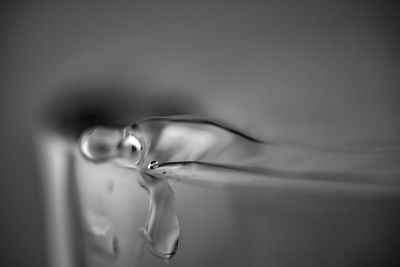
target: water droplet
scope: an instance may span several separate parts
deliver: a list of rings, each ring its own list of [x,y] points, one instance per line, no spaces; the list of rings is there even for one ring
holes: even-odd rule
[[[80,149],[83,155],[87,158],[94,161],[105,161],[117,156],[118,152],[117,148],[122,136],[122,132],[116,129],[102,127],[98,127],[86,131],[82,136],[80,142]]]
[[[85,131],[82,135],[80,141],[80,151],[84,157],[95,162],[108,161],[113,161],[122,167],[137,168],[140,163],[143,153],[143,146],[140,140],[134,135],[132,131],[125,129],[122,130],[104,127],[97,127]]]
[[[136,136],[133,135],[133,133],[126,130],[124,130],[124,134],[123,139],[120,145],[122,151],[121,152],[122,156],[136,159],[139,155],[143,148],[141,143]]]
[[[149,171],[150,170],[153,170],[157,168],[159,163],[157,162],[159,161],[151,161],[148,166]]]

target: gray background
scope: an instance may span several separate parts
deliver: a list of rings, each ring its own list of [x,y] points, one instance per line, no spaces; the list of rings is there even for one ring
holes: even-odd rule
[[[64,92],[79,88],[98,94],[96,87],[123,88],[123,92],[149,93],[157,95],[174,94],[168,101],[179,101],[183,95],[198,105],[205,115],[220,118],[263,138],[295,138],[304,142],[325,143],[351,142],[355,140],[383,140],[387,143],[397,143],[400,130],[398,28],[398,16],[394,5],[380,1],[283,1],[150,1],[123,3],[115,1],[96,1],[77,4],[72,3],[36,2],[1,3],[0,14],[1,34],[0,114],[1,118],[0,183],[1,222],[0,227],[0,266],[45,266],[43,210],[40,203],[41,192],[32,144],[32,130],[38,122],[37,117],[50,100]],[[132,97],[131,105],[143,106],[143,102]]]

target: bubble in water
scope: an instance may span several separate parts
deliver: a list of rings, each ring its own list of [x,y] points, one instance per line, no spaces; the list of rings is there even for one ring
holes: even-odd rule
[[[119,149],[120,153],[119,156],[121,160],[125,160],[125,164],[129,164],[128,165],[132,164],[135,166],[139,165],[143,152],[143,146],[139,139],[134,135],[131,131],[123,130],[123,135],[121,143],[119,145]]]
[[[91,129],[85,132],[82,136],[80,142],[80,148],[84,156],[89,159],[93,161],[101,161],[108,160],[118,155],[118,145],[121,141],[122,135],[120,130],[103,127],[96,127],[98,128]]]
[[[151,161],[148,166],[149,171],[150,170],[153,170],[157,168],[159,163],[157,162],[159,161]]]
[[[82,135],[80,141],[80,149],[83,155],[88,159],[95,162],[110,161],[112,160],[121,166],[135,168],[139,165],[142,157],[143,149],[142,143],[130,131],[115,129],[104,127],[98,127],[85,131]]]

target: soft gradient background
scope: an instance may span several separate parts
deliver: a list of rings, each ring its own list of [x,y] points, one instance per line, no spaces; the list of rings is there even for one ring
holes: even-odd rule
[[[73,91],[75,100],[79,99],[79,92],[86,95],[81,106],[96,100],[102,94],[122,110],[123,117],[118,123],[129,121],[127,107],[139,105],[142,109],[154,99],[185,106],[185,111],[190,112],[190,106],[195,106],[194,112],[223,119],[263,138],[294,138],[305,142],[324,143],[337,143],[369,140],[374,143],[398,144],[400,133],[399,46],[398,13],[394,5],[381,1],[282,1],[131,1],[127,3],[116,1],[96,1],[81,3],[64,2],[2,1],[0,8],[1,46],[0,105],[1,129],[0,202],[1,212],[0,235],[0,266],[46,266],[45,229],[37,164],[33,151],[33,131],[42,117],[63,118],[68,125],[68,118],[56,115],[74,113],[61,103],[64,96]]]

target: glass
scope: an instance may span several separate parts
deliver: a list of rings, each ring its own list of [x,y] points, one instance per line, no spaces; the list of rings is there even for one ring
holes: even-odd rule
[[[160,127],[147,127],[149,120],[142,122],[124,129],[119,136],[115,130],[99,129],[85,133],[95,140],[92,147],[99,157],[88,155],[95,163],[83,159],[76,150],[76,178],[79,190],[81,213],[83,219],[84,261],[90,266],[164,266],[166,261],[175,266],[359,266],[391,263],[396,257],[395,251],[399,221],[395,214],[399,206],[400,191],[397,176],[382,173],[354,172],[358,167],[352,167],[384,159],[389,162],[398,156],[398,150],[358,150],[336,151],[332,149],[275,146],[268,143],[261,143],[235,131],[208,123],[190,122],[179,120],[162,119],[164,124]],[[180,228],[179,248],[173,258],[161,257],[156,245],[147,241],[143,233],[162,239],[163,232],[170,234],[164,210],[172,199],[161,194],[161,208],[157,210],[157,195],[151,196],[151,186],[144,191],[143,178],[136,169],[136,165],[144,166],[145,173],[155,179],[167,180],[173,191],[173,212],[176,212]],[[286,161],[290,166],[281,163],[282,158],[291,158],[297,154],[306,161]],[[146,152],[144,158],[137,155],[141,148],[138,144],[153,148]],[[127,142],[135,136],[145,143]],[[108,158],[116,158],[117,165],[110,163]],[[257,155],[253,161],[245,162],[251,155]],[[183,142],[184,146],[172,146]],[[126,150],[126,146],[136,148]],[[347,160],[352,164],[343,164]]]

